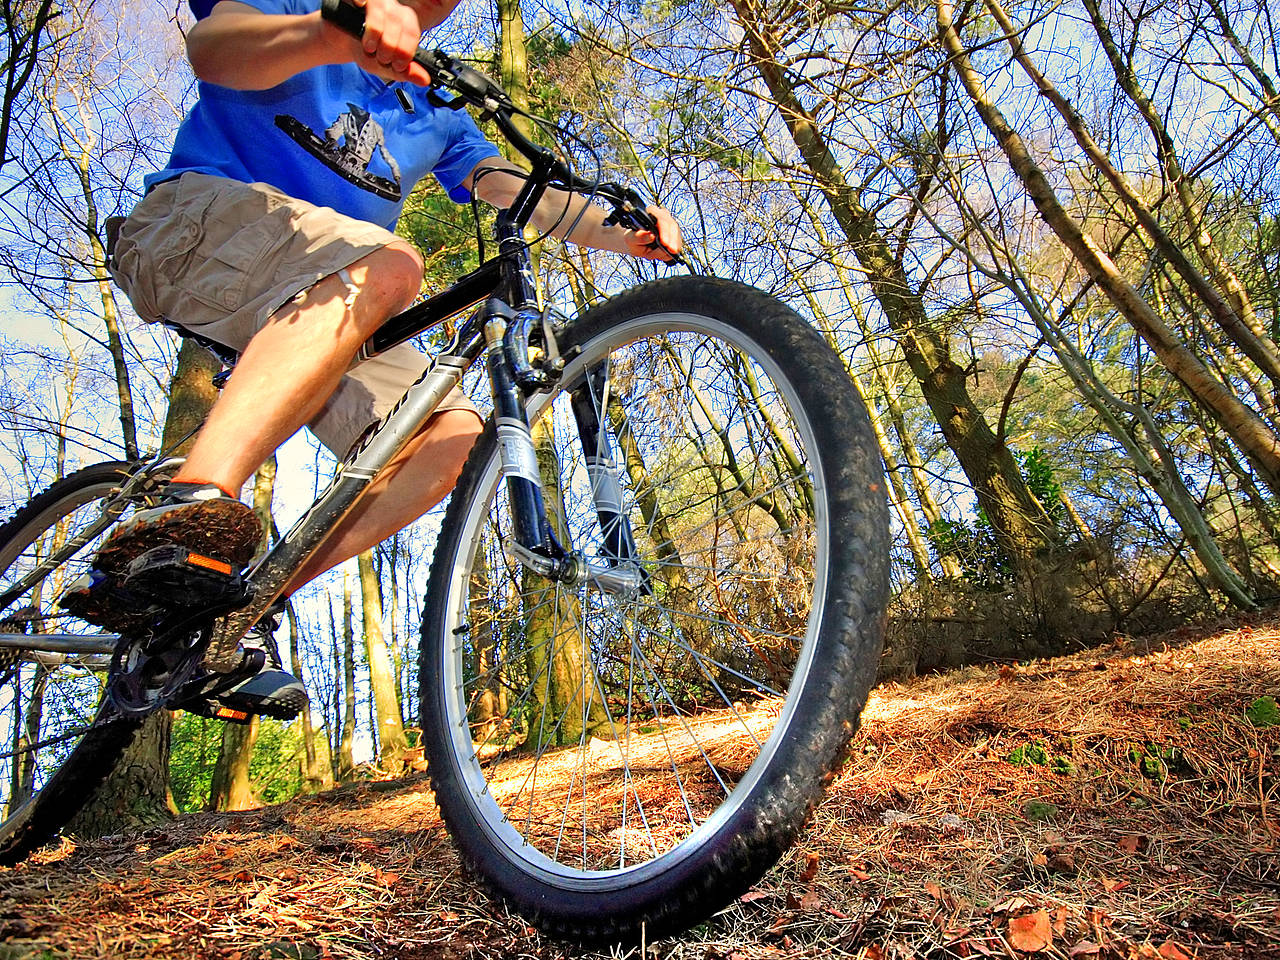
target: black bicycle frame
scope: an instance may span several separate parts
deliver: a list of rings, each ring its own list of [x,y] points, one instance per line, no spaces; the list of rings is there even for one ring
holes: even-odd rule
[[[330,484],[287,534],[247,572],[253,597],[248,605],[225,616],[216,630],[204,659],[212,670],[229,671],[238,661],[237,644],[358,501],[373,480],[418,433],[466,371],[484,354],[495,406],[494,414],[517,543],[547,561],[552,575],[569,575],[569,562],[548,521],[521,386],[503,347],[510,324],[528,324],[538,312],[530,255],[522,233],[547,187],[548,171],[535,169],[509,210],[499,212],[497,223],[498,254],[444,291],[388,320],[359,350],[359,359],[368,359],[406,341],[467,308],[480,304],[459,326],[452,339],[402,399],[341,464]]]

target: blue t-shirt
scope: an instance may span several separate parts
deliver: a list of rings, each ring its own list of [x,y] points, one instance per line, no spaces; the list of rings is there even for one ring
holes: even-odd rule
[[[466,111],[435,107],[428,101],[425,88],[408,83],[388,83],[349,63],[311,68],[268,90],[243,92],[200,81],[199,99],[179,128],[167,168],[144,179],[146,188],[192,171],[248,182],[265,182],[295,197],[392,230],[413,184],[431,172],[456,202],[467,202],[470,194],[460,184],[481,160],[499,155],[496,147],[485,138]],[[319,0],[243,0],[265,13],[302,14],[318,10]],[[197,19],[207,16],[216,0],[190,0]]]

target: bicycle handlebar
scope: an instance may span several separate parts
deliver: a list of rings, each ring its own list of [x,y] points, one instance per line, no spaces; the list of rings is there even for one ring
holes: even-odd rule
[[[438,49],[419,48],[414,59],[429,75],[432,87],[440,87],[452,91],[463,103],[477,108],[493,118],[505,138],[527,159],[536,166],[548,170],[548,183],[559,184],[572,191],[601,197],[613,205],[613,211],[604,223],[657,233],[657,221],[647,212],[644,199],[632,188],[616,183],[589,180],[578,175],[549,151],[529,139],[513,122],[513,117],[521,112],[499,84],[482,72]],[[357,38],[363,35],[366,10],[343,0],[322,0],[322,17]]]

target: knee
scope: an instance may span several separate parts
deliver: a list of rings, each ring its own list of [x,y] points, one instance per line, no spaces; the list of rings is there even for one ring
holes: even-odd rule
[[[389,316],[406,308],[417,298],[421,288],[424,265],[420,256],[410,244],[397,242],[383,247],[352,265],[348,270],[362,297],[373,301],[370,305],[375,312]]]

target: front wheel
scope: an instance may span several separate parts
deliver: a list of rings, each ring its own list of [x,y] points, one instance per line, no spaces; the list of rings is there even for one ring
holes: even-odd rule
[[[9,635],[9,643],[0,644],[0,864],[13,864],[55,836],[88,799],[127,746],[141,721],[117,717],[103,701],[106,673],[117,638],[62,611],[59,603],[68,585],[87,570],[102,538],[115,522],[134,510],[154,505],[155,476],[135,473],[136,464],[108,462],[87,467],[54,483],[20,509],[0,529],[0,633]]]
[[[628,591],[552,583],[527,570],[505,549],[512,534],[498,440],[491,425],[481,437],[452,497],[432,568],[420,656],[423,734],[436,801],[462,855],[494,892],[552,934],[587,941],[656,937],[696,923],[742,894],[791,844],[842,758],[876,672],[886,614],[888,535],[881,463],[868,418],[839,359],[813,329],[780,302],[750,287],[691,276],[644,285],[587,312],[559,338],[569,361],[558,388],[531,401],[530,420],[550,518],[560,538],[595,564],[642,570],[642,588]],[[584,454],[581,406],[586,398],[602,428]],[[614,512],[627,516],[631,536],[619,535]]]

